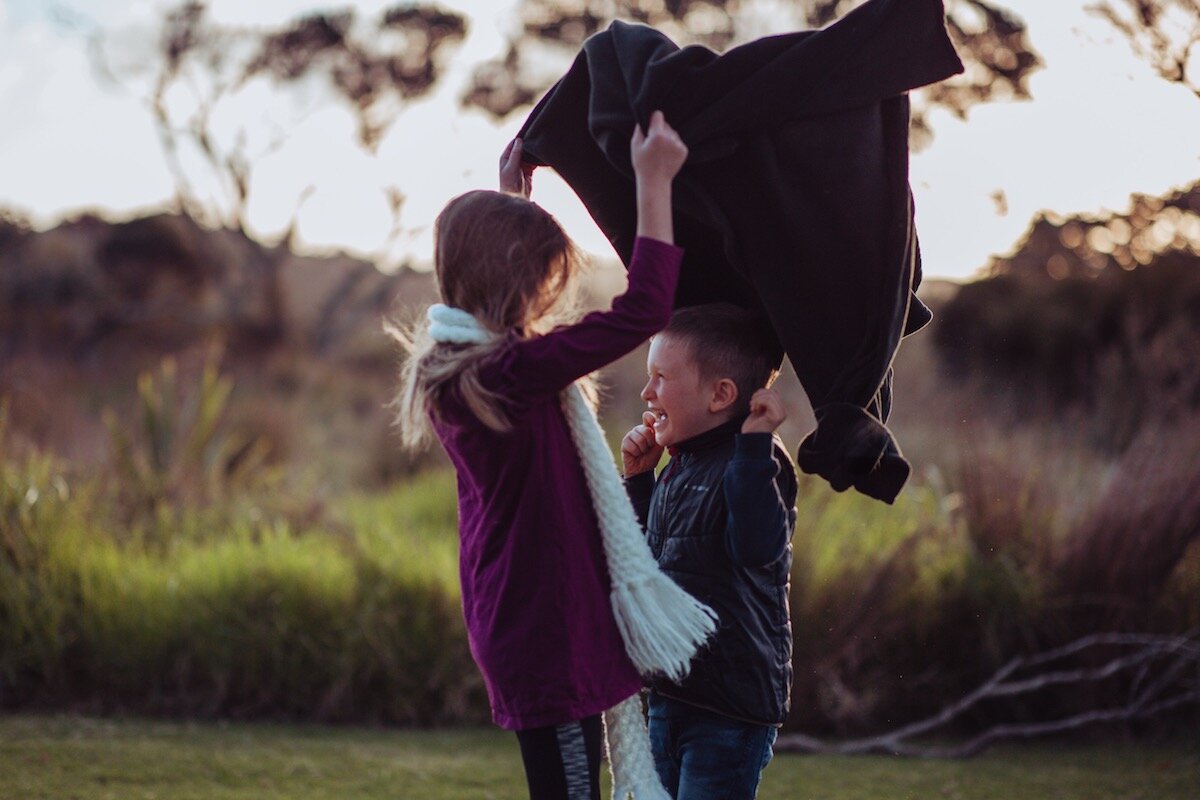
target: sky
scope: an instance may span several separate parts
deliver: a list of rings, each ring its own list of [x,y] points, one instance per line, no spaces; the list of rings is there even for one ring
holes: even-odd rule
[[[1011,250],[1039,211],[1092,214],[1123,210],[1132,193],[1162,194],[1200,179],[1200,101],[1186,88],[1169,84],[1133,56],[1127,44],[1077,1],[1005,0],[1003,5],[1023,17],[1046,67],[1031,78],[1032,101],[979,105],[963,121],[941,111],[933,114],[934,141],[912,157],[911,178],[927,276],[963,280],[985,267],[990,256]],[[300,248],[317,252],[338,249],[373,258],[385,268],[430,260],[432,220],[445,202],[466,189],[495,186],[497,155],[523,122],[523,110],[500,122],[457,103],[474,65],[502,54],[513,25],[515,0],[443,0],[440,5],[469,15],[468,37],[446,62],[444,78],[432,94],[407,106],[374,154],[356,146],[354,117],[347,108],[310,93],[308,105],[256,83],[222,107],[216,119],[217,134],[229,140],[242,130],[256,153],[249,216],[251,230],[266,241],[278,236],[296,216]],[[175,191],[145,100],[145,80],[108,81],[98,74],[88,54],[88,34],[102,31],[112,61],[129,63],[153,36],[155,20],[169,4],[155,0],[0,0],[0,206],[20,210],[42,228],[87,209],[122,218],[162,207]],[[566,184],[545,169],[537,171],[533,198],[556,215],[583,248],[608,258],[613,252]],[[348,5],[320,0],[212,0],[209,13],[227,24],[275,26],[303,12]],[[406,195],[397,228],[386,198],[390,186]],[[369,17],[397,0],[365,0],[352,5]],[[281,128],[287,135],[276,150],[266,146]],[[1007,209],[994,200],[1002,191]]]

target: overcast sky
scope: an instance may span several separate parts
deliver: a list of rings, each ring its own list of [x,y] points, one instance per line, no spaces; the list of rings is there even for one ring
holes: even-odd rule
[[[1033,102],[979,106],[964,123],[940,112],[932,118],[936,138],[929,149],[914,155],[911,172],[927,275],[962,279],[984,265],[991,254],[1009,251],[1041,208],[1068,214],[1123,210],[1131,193],[1160,194],[1200,178],[1200,101],[1186,89],[1168,84],[1130,54],[1128,46],[1074,0],[1004,0],[1029,23],[1033,43],[1047,64],[1032,80]],[[308,186],[313,189],[299,209],[300,244],[310,248],[343,248],[389,262],[429,259],[429,225],[444,201],[469,188],[494,186],[496,156],[524,119],[521,111],[502,123],[457,106],[473,65],[504,52],[504,34],[515,22],[512,0],[446,0],[440,5],[468,13],[471,27],[435,93],[407,108],[373,156],[355,146],[355,122],[348,109],[330,101],[292,124],[296,101],[253,87],[223,109],[218,133],[245,129],[253,141],[269,139],[272,121],[290,128],[284,146],[260,159],[255,169],[249,222],[256,232],[267,238],[283,230]],[[105,30],[116,58],[148,41],[164,3],[147,0],[0,0],[0,204],[29,213],[42,227],[85,208],[123,216],[160,205],[173,195],[173,186],[144,101],[144,85],[114,85],[98,78],[87,55],[86,34]],[[585,248],[609,256],[612,252],[570,191],[544,169],[535,180],[535,199],[555,213]],[[305,0],[214,0],[210,13],[228,23],[276,25],[307,10],[349,5]],[[392,221],[385,195],[391,185],[407,196],[401,219],[402,236],[389,242]],[[351,4],[366,16],[396,3],[369,0]],[[1008,213],[1000,214],[992,195],[1003,191]]]

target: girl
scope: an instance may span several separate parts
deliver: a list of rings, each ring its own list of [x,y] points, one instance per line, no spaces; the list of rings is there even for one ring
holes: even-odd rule
[[[443,304],[430,309],[430,326],[409,343],[400,399],[400,423],[406,445],[419,445],[431,427],[457,470],[462,598],[471,652],[484,676],[495,724],[517,733],[532,800],[598,798],[602,713],[621,705],[640,730],[608,720],[609,746],[617,792],[634,791],[638,799],[665,797],[654,775],[636,696],[641,686],[638,667],[677,672],[712,627],[711,612],[687,598],[680,603],[659,583],[654,596],[630,599],[620,580],[609,581],[636,569],[610,535],[612,508],[633,532],[633,544],[646,548],[601,436],[581,429],[574,382],[632,350],[668,323],[683,251],[672,244],[671,183],[687,157],[687,148],[658,111],[645,131],[635,129],[629,150],[636,181],[638,237],[629,267],[627,291],[605,312],[590,313],[576,324],[547,331],[547,319],[569,287],[580,260],[575,248],[552,216],[528,200],[530,170],[521,166],[521,142],[514,139],[501,158],[501,192],[473,191],[452,200],[437,218],[435,268]],[[664,639],[685,637],[685,654],[656,659]],[[702,611],[699,633],[688,635],[686,616]],[[650,774],[620,775],[619,758]],[[603,499],[597,483],[606,481],[620,497]],[[667,627],[649,633],[638,625],[653,627],[658,617],[668,619]]]

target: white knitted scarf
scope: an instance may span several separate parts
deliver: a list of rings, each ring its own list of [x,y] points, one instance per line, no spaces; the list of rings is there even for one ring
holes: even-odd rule
[[[562,392],[562,406],[580,456],[599,524],[612,587],[610,596],[615,618],[628,655],[641,674],[664,674],[678,682],[687,674],[692,656],[716,629],[716,614],[678,586],[658,568],[616,469],[601,427],[577,384]],[[604,713],[606,739],[613,779],[613,798],[624,800],[631,794],[638,800],[670,800],[656,775],[639,697],[635,694]],[[485,343],[495,336],[466,311],[436,303],[428,310],[429,332],[434,341],[452,343]]]

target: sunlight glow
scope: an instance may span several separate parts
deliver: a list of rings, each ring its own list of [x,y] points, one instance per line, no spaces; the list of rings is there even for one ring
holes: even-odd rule
[[[997,103],[973,109],[966,121],[935,110],[933,145],[913,155],[911,171],[927,276],[964,279],[1019,240],[1034,217],[1043,210],[1097,215],[1126,208],[1131,193],[1161,194],[1200,178],[1200,136],[1167,136],[1166,131],[1200,131],[1200,102],[1187,88],[1165,82],[1108,27],[1078,4],[1009,0],[1004,5],[1024,17],[1047,66],[1031,80],[1032,103]],[[459,0],[442,5],[471,15],[467,38],[446,65],[444,80],[431,95],[407,106],[373,155],[357,147],[353,116],[316,85],[296,94],[277,93],[264,82],[252,82],[214,113],[214,134],[227,145],[244,135],[254,157],[248,213],[251,230],[268,241],[281,236],[295,217],[301,246],[316,250],[344,249],[374,258],[385,268],[429,261],[431,220],[448,199],[471,188],[494,186],[497,155],[522,122],[523,111],[499,122],[459,105],[459,96],[475,65],[503,54],[515,18],[512,1]],[[41,227],[88,207],[123,216],[169,202],[175,190],[143,99],[147,86],[110,84],[99,79],[86,53],[86,25],[99,22],[122,41],[152,36],[160,3],[74,0],[57,4],[79,18],[67,25],[30,0],[0,0],[0,29],[9,45],[0,52],[0,100],[11,122],[0,130],[0,204],[29,212]],[[534,198],[556,215],[585,249],[611,259],[613,251],[572,192],[555,175],[537,173]],[[330,4],[311,0],[214,0],[210,13],[229,24],[264,25]],[[1128,245],[1129,230],[1089,233],[1089,242],[1106,252],[1128,250],[1132,260],[1175,240],[1197,241],[1195,216],[1154,225],[1148,241]],[[204,197],[221,198],[223,191],[196,153],[185,153],[184,166]],[[393,2],[370,0],[354,4],[357,14],[370,16]],[[398,190],[405,199],[394,217],[387,197]],[[790,3],[766,2],[762,8],[778,6],[777,25]]]

